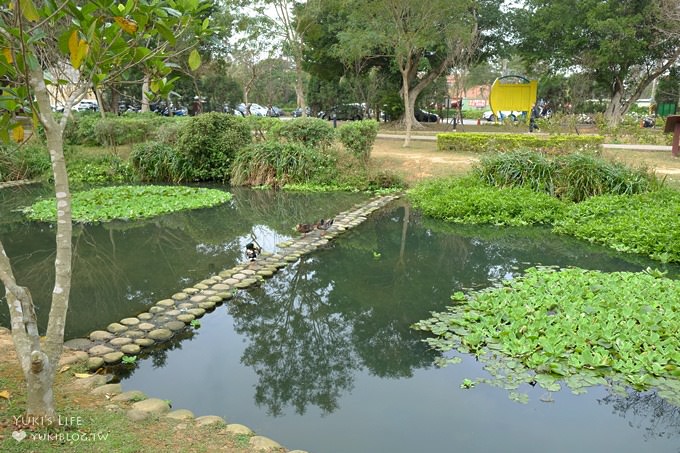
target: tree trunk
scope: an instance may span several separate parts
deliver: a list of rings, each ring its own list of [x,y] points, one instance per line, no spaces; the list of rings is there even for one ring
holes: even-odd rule
[[[409,84],[408,70],[401,70],[402,78],[402,93],[404,105],[404,123],[406,127],[406,136],[402,147],[410,147],[412,125],[415,120],[414,115],[414,108],[415,100],[412,100],[410,95]]]
[[[149,100],[146,95],[150,88],[150,76],[145,72],[142,86],[141,109],[140,109],[142,113],[149,112],[150,110]]]
[[[301,108],[301,112],[302,117],[307,117],[306,108],[306,102],[303,83],[304,79],[304,75],[301,66],[301,61],[296,61],[296,78],[295,89],[297,101],[297,105]]]
[[[44,340],[41,345],[32,298],[28,290],[17,285],[11,272],[9,260],[5,253],[4,249],[0,249],[0,276],[5,284],[12,325],[12,333],[15,346],[27,384],[27,414],[35,416],[55,417],[55,404],[52,390],[57,367],[63,348],[64,330],[71,283],[72,243],[71,201],[63,149],[63,125],[57,123],[51,113],[48,92],[44,82],[42,69],[38,67],[30,71],[29,83],[34,92],[36,101],[39,107],[39,119],[44,127],[52,165],[57,209],[56,232],[55,280],[47,329]]]
[[[605,118],[607,122],[610,127],[616,127],[620,123],[622,116],[625,112],[623,111],[621,103],[623,95],[623,87],[617,82],[616,84],[609,103],[604,113]]]

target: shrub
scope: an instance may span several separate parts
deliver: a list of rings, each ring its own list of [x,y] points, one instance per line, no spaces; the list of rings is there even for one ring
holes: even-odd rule
[[[334,138],[334,130],[330,124],[323,120],[315,118],[299,118],[292,121],[282,121],[271,131],[274,139],[282,139],[292,143],[299,143],[311,147],[318,147],[326,149],[332,145]]]
[[[282,186],[287,183],[332,182],[336,172],[335,160],[326,152],[314,149],[299,143],[269,142],[253,144],[239,151],[234,161],[231,178],[232,183],[238,185],[259,185]]]
[[[13,143],[0,143],[0,181],[9,181],[25,179],[33,179],[50,174],[51,166],[50,158],[46,146],[38,141],[31,141],[20,145]]]
[[[134,182],[135,178],[131,165],[118,156],[111,154],[97,156],[73,156],[67,160],[67,168],[69,176],[69,182],[74,185],[80,184],[101,185],[116,183]]]
[[[180,129],[176,148],[180,158],[178,162],[178,173],[184,180],[205,181],[228,181],[232,162],[238,150],[252,142],[251,132],[243,119],[230,115],[212,112],[189,118]]]
[[[437,150],[480,152],[499,151],[505,152],[523,148],[533,149],[556,154],[578,151],[599,150],[604,140],[603,136],[595,135],[584,136],[571,134],[544,136],[521,134],[509,134],[495,133],[491,134],[477,133],[445,133],[437,135]]]
[[[342,125],[338,130],[338,135],[340,140],[347,150],[351,152],[358,158],[365,162],[369,159],[371,151],[378,133],[378,122],[371,120],[364,120],[362,121],[348,122]]]
[[[538,192],[545,192],[551,195],[555,195],[555,167],[552,161],[542,154],[530,151],[513,152],[494,154],[489,154],[483,157],[473,169],[473,173],[488,185],[500,187],[525,187]]]
[[[408,192],[413,205],[427,215],[456,223],[487,223],[501,225],[550,224],[562,215],[565,205],[560,201],[546,194],[534,192],[525,188],[510,188],[502,189],[488,186],[475,178],[450,178],[433,180],[419,184]]]
[[[176,150],[171,145],[162,143],[155,141],[151,141],[135,145],[132,150],[130,157],[130,161],[135,172],[142,181],[155,182],[175,182],[180,179],[178,173],[177,166],[178,158]]]
[[[64,141],[66,144],[95,146],[99,144],[95,132],[96,123],[98,122],[100,118],[99,114],[92,112],[74,113],[70,117],[66,125],[64,132]]]

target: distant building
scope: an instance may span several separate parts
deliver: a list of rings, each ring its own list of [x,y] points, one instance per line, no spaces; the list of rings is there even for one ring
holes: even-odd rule
[[[488,102],[491,85],[479,85],[468,87],[458,85],[458,81],[456,75],[451,75],[447,77],[447,86],[450,98],[453,99],[463,99],[463,108],[468,109],[476,109],[483,110],[489,107],[489,102]]]

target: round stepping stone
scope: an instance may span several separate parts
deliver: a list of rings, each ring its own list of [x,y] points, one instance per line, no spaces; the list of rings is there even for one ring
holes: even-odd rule
[[[92,370],[96,370],[102,367],[105,363],[103,358],[99,357],[90,357],[87,362],[87,368],[92,371]]]
[[[233,275],[232,276],[233,279],[241,280],[247,277],[246,276],[246,275],[242,273],[237,273]]]
[[[90,333],[89,338],[93,341],[106,341],[112,338],[113,338],[113,334],[107,331],[98,330]]]
[[[194,414],[190,410],[184,409],[180,409],[171,412],[166,415],[167,418],[169,418],[177,420],[190,420],[194,418]]]
[[[195,307],[194,306],[194,304],[187,302],[177,305],[179,306],[177,307],[181,309],[179,310],[184,310]]]
[[[195,294],[199,292],[201,290],[191,287],[190,288],[186,288],[182,290],[184,292],[188,294]]]
[[[153,314],[155,314],[160,313],[165,311],[165,308],[157,306],[154,306],[149,308],[149,312]]]
[[[133,390],[131,391],[127,391],[119,394],[110,399],[113,402],[124,402],[144,400],[148,397],[142,392],[137,390]]]
[[[230,284],[228,285],[233,285],[240,282],[240,280],[233,278],[230,277],[225,280],[225,283]]]
[[[227,284],[220,283],[213,286],[212,285],[212,289],[218,291],[222,291],[229,290],[231,287]]]
[[[232,298],[233,296],[234,295],[230,292],[219,292],[217,296],[221,298],[223,300],[228,300]]]
[[[177,331],[185,328],[185,323],[180,321],[169,321],[163,325],[163,327],[172,331]]]
[[[125,337],[132,338],[132,339],[144,337],[145,333],[139,330],[135,329],[134,330],[130,330],[121,334]]]
[[[104,354],[102,357],[107,364],[111,364],[116,363],[120,361],[124,355],[124,353],[119,351],[115,351],[117,352],[111,352],[107,354]]]
[[[180,293],[176,293],[171,296],[173,300],[174,300],[178,301],[187,299],[189,297],[187,293],[181,292]]]
[[[214,296],[209,296],[206,301],[211,302],[213,302],[217,304],[222,302],[223,298],[217,295],[212,295]]]
[[[282,448],[281,445],[269,438],[262,436],[254,436],[249,439],[249,444],[254,450],[259,451],[263,450],[268,451],[274,450]]]
[[[255,271],[251,269],[246,269],[242,271],[242,274],[245,274],[246,276],[250,275],[254,275],[255,273]]]
[[[202,317],[205,313],[205,310],[201,308],[194,308],[187,310],[187,312],[193,315],[197,318],[198,318]]]
[[[156,342],[152,339],[148,338],[139,338],[134,340],[134,343],[139,345],[143,347],[147,347],[152,345]]]
[[[210,285],[217,283],[214,279],[210,278],[211,279],[206,279],[201,281],[200,284],[207,285],[209,286]]]
[[[207,310],[211,310],[215,308],[216,303],[213,301],[206,301],[198,304],[198,307],[203,309],[207,311]]]
[[[111,344],[118,347],[132,343],[133,340],[131,338],[123,337],[119,337],[111,340],[110,339],[110,344]]]
[[[195,419],[195,422],[196,426],[204,426],[216,424],[226,424],[225,420],[221,417],[212,415],[208,415],[206,416],[202,416]]]
[[[234,286],[239,289],[245,289],[251,286],[251,283],[241,282],[235,285]]]
[[[194,315],[189,313],[185,313],[178,316],[177,315],[177,320],[182,322],[186,324],[188,324],[195,319],[195,316]]]
[[[107,326],[107,330],[113,334],[117,334],[125,331],[129,328],[119,323],[112,323]]]
[[[228,424],[225,429],[228,432],[235,435],[239,435],[238,434],[250,436],[254,434],[254,432],[248,427],[244,425],[235,423],[233,424]]]
[[[259,270],[258,272],[257,270],[257,275],[260,275],[264,277],[269,277],[273,276],[273,272],[269,270]]]
[[[137,317],[139,319],[143,321],[147,321],[153,318],[153,316],[151,313],[145,312],[144,313],[140,313]]]
[[[159,415],[164,414],[170,411],[170,407],[167,402],[167,401],[156,398],[151,398],[141,401],[137,402],[132,405],[133,409],[148,413],[153,414]]]
[[[198,290],[205,290],[209,288],[209,286],[205,284],[199,283],[195,285],[194,284],[194,288]]]
[[[88,350],[88,354],[98,356],[99,356],[116,351],[112,348],[107,346],[102,345],[98,345],[93,347]]]
[[[140,323],[137,327],[141,330],[147,331],[152,330],[156,327],[155,324],[144,322],[145,323]]]
[[[289,255],[283,258],[287,262],[291,262],[289,263],[295,262],[299,259],[299,255]]]
[[[126,344],[121,347],[121,351],[126,354],[129,355],[135,355],[139,353],[141,349],[140,345],[136,344]]]
[[[166,328],[159,328],[161,329],[156,329],[151,331],[148,333],[148,337],[154,340],[164,341],[172,337],[172,331]]]
[[[156,304],[157,306],[164,307],[174,307],[175,305],[175,301],[171,299],[163,299],[165,300],[158,301]]]
[[[207,297],[202,295],[196,295],[192,297],[191,297],[190,301],[193,303],[199,303],[204,301]]]
[[[120,321],[120,324],[127,326],[134,326],[140,323],[140,320],[136,318],[125,318]]]
[[[216,294],[216,291],[209,289],[201,291],[203,292],[200,293],[205,296],[212,296]]]
[[[174,310],[167,311],[163,314],[170,317],[175,317],[183,313],[179,310],[178,309],[174,309]]]
[[[223,270],[225,271],[221,271],[218,275],[223,278],[227,278],[231,276],[231,272],[228,270]]]

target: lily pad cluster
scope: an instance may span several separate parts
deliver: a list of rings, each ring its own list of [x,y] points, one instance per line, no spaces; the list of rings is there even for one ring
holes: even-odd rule
[[[225,203],[232,198],[231,194],[222,190],[176,186],[123,186],[99,188],[72,194],[72,213],[73,221],[83,223],[112,221],[116,219],[127,220],[132,220],[152,217],[182,210],[209,207]],[[56,220],[56,206],[55,199],[40,200],[22,211],[29,219],[34,220],[52,222]]]
[[[486,369],[508,389],[515,389],[523,383],[537,384],[549,391],[559,391],[563,382],[575,393],[583,392],[585,387],[596,385],[611,385],[616,391],[631,387],[640,391],[655,388],[659,396],[680,407],[680,281],[670,279],[655,271],[606,273],[575,268],[557,270],[550,268],[531,268],[520,278],[505,282],[502,286],[467,294],[457,292],[452,297],[455,305],[413,325],[414,329],[430,332],[435,336],[424,340],[435,349],[444,352],[452,350],[474,354],[487,363]],[[450,362],[460,361],[456,356]],[[517,401],[525,399],[514,395]]]

